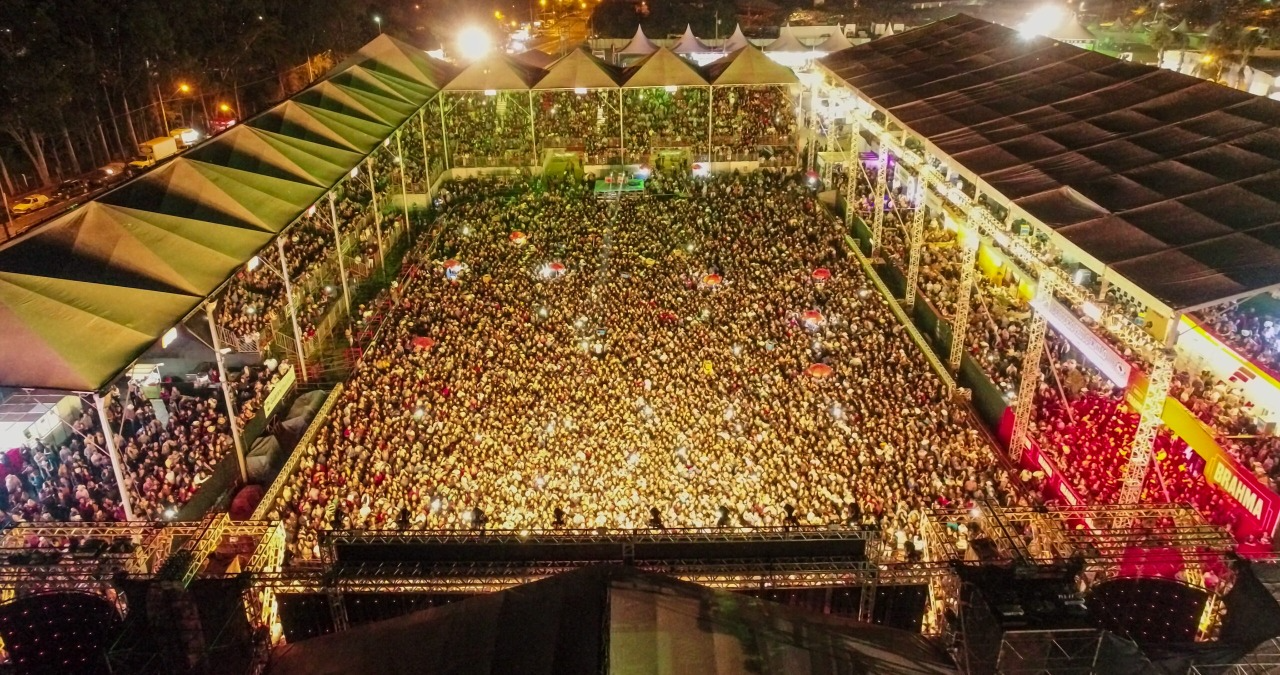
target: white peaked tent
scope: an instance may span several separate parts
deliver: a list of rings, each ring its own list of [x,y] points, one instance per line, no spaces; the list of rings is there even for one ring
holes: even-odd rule
[[[725,53],[731,53],[743,48],[750,44],[743,33],[740,24],[736,25],[734,33],[726,40],[721,49]]]
[[[699,40],[693,33],[690,25],[687,24],[686,29],[681,37],[671,49],[675,53],[681,55],[704,54],[715,51]]]
[[[854,46],[847,38],[842,30],[838,30],[830,35],[821,43],[814,47],[814,51],[825,54],[832,54]]]
[[[767,52],[774,53],[806,53],[810,51],[810,48],[801,43],[794,33],[789,25],[785,25],[781,28],[779,37],[763,49]]]
[[[619,55],[626,57],[646,56],[655,52],[658,50],[658,46],[648,38],[643,32],[642,27],[638,25],[635,34],[629,43],[618,52]]]

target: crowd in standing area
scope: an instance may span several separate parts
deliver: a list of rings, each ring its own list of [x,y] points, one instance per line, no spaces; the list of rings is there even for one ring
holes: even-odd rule
[[[125,398],[112,397],[107,412],[123,463],[124,479],[135,518],[146,520],[171,520],[234,447],[217,371],[199,374],[197,382],[179,385],[170,382],[144,388],[130,383]],[[0,456],[0,480],[4,480],[3,509],[6,524],[25,522],[94,522],[126,520],[103,429],[92,402],[81,398],[78,416],[69,422],[69,432],[61,443],[36,442],[27,447],[12,448]],[[249,414],[241,422],[251,419],[285,370],[273,362],[267,366],[248,367],[233,373],[231,388],[238,410]],[[146,398],[148,390],[157,395],[154,400]]]
[[[445,190],[439,249],[417,253],[415,273],[396,291],[388,325],[349,382],[277,503],[296,559],[314,558],[325,529],[746,527],[858,522],[878,523],[900,550],[908,548],[928,507],[986,498],[1015,503],[1019,494],[962,404],[956,404],[844,249],[842,226],[821,209],[802,179],[778,172],[723,176],[682,186],[689,196],[594,199],[578,184],[548,190],[480,181],[452,184]],[[821,283],[813,275],[820,268],[831,275]]]

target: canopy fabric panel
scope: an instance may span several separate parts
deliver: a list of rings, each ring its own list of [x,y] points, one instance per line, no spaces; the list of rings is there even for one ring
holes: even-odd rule
[[[799,53],[806,53],[812,50],[805,45],[797,38],[789,25],[785,25],[781,28],[779,38],[764,48],[766,52]]]
[[[687,24],[686,29],[683,34],[671,48],[671,51],[680,55],[686,55],[710,53],[716,51],[705,44],[696,37],[693,32],[690,25]]]
[[[638,25],[634,37],[617,53],[624,56],[643,56],[655,53],[660,48],[644,34],[642,27]]]
[[[571,673],[695,673],[779,675],[952,675],[956,671],[938,651],[918,635],[796,609],[765,600],[713,589],[630,568],[601,566],[590,567],[512,588],[302,641],[278,648],[267,671],[269,675],[306,675],[401,673],[409,663],[415,673],[520,673],[528,675]]]
[[[740,24],[736,24],[734,32],[726,41],[722,46],[722,51],[727,54],[735,52],[751,45],[743,33]]]
[[[468,66],[441,89],[447,92],[472,91],[526,91],[546,74],[543,70],[518,61],[504,54],[495,52]]]
[[[660,48],[625,71],[623,88],[642,88],[672,86],[707,86],[709,83],[695,67],[666,48]]]
[[[708,77],[714,86],[733,85],[785,85],[798,84],[799,80],[794,71],[768,58],[760,49],[750,45],[730,54],[706,66]]]
[[[1280,103],[1167,70],[1129,63],[1046,38],[1026,38],[1011,29],[961,14],[887,39],[878,40],[825,57],[820,63],[860,94],[1003,197],[1127,281],[1175,311],[1203,306],[1280,285]]]
[[[537,49],[529,49],[529,50],[511,55],[512,58],[522,63],[535,68],[545,69],[558,60],[553,56]]]
[[[0,269],[9,272],[202,297],[220,285],[224,279],[270,241],[270,234],[255,230],[221,226],[94,202],[74,211],[70,216],[38,229],[23,246],[0,250]]]
[[[545,76],[532,88],[535,90],[558,90],[584,88],[589,89],[616,89],[621,75],[620,70],[605,63],[580,48],[572,50],[569,54],[555,62],[546,72]]]
[[[95,391],[144,352],[164,333],[203,301],[203,297],[5,272],[0,273],[0,369],[7,386],[73,391]]]
[[[843,32],[838,30],[827,37],[824,41],[813,48],[817,52],[828,54],[832,54],[854,46],[848,39]]]
[[[385,34],[381,35],[368,43],[354,54],[333,68],[327,78],[345,72],[355,65],[385,74],[390,74],[402,79],[419,84],[432,92],[439,90],[456,74],[455,68],[447,63],[430,57],[422,50]]]
[[[403,43],[383,35],[303,92],[85,205],[55,218],[0,249],[0,386],[98,391],[263,249],[433,97],[454,70]]]

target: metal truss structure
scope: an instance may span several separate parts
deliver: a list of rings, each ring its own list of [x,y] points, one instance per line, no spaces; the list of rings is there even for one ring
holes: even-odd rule
[[[882,241],[884,222],[884,202],[887,190],[887,173],[889,153],[887,133],[880,137],[880,147],[878,157],[874,199],[875,199],[873,219],[871,226],[871,247],[873,256],[878,249]]]
[[[961,279],[957,297],[955,313],[951,323],[951,341],[948,360],[949,369],[954,373],[958,373],[961,363],[962,356],[965,350],[972,294],[975,278],[977,254],[979,249],[978,242],[974,240],[966,240],[962,242],[963,256],[961,262]]]
[[[1010,454],[1015,461],[1021,457],[1029,442],[1028,432],[1035,395],[1038,390],[1042,375],[1040,364],[1044,350],[1047,327],[1047,319],[1039,310],[1033,310],[1027,331],[1027,346],[1024,352],[1021,366],[1019,387],[1015,403],[1015,413],[1010,439]],[[1046,300],[1052,297],[1054,284],[1052,277],[1046,277],[1040,280],[1036,294],[1038,300]]]
[[[915,210],[912,215],[908,240],[909,244],[909,255],[904,305],[909,310],[914,307],[921,264],[921,256],[923,245],[923,231],[928,211],[925,203],[927,192],[924,180],[918,180],[915,201]]]
[[[1122,504],[1134,504],[1139,502],[1149,469],[1156,435],[1162,422],[1163,411],[1173,376],[1173,355],[1165,351],[1154,364],[1141,405],[1140,418],[1130,448],[1130,455],[1118,501]]]

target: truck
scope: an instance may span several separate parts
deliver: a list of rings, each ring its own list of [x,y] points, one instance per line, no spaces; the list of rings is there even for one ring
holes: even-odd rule
[[[140,155],[128,164],[135,169],[144,170],[149,168],[163,160],[174,155],[178,152],[177,140],[169,135],[145,141],[139,145]]]
[[[201,134],[196,130],[188,128],[179,128],[171,131],[170,136],[176,140],[179,149],[185,150],[193,146],[199,142],[201,138]]]

